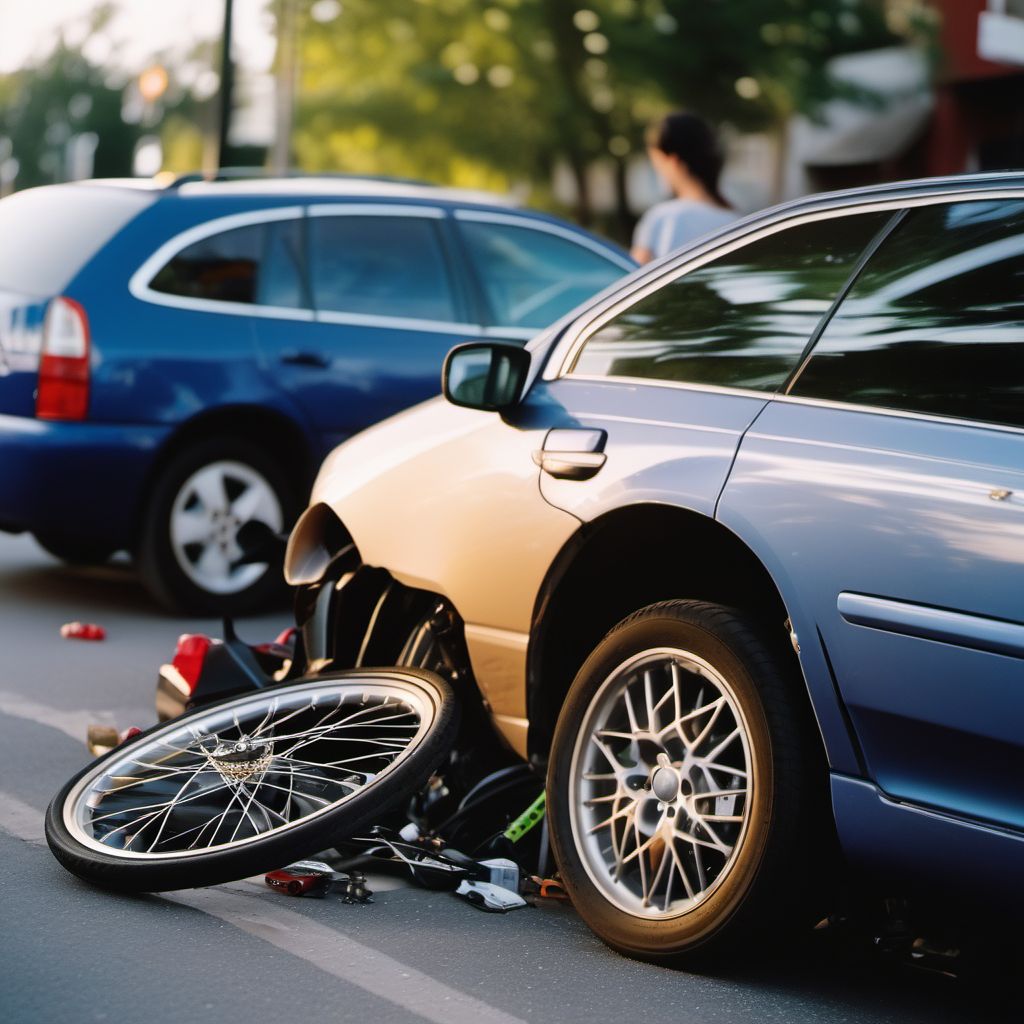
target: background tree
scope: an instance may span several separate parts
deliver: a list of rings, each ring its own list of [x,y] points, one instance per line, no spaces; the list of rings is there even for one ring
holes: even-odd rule
[[[578,220],[593,221],[588,171],[598,160],[612,163],[617,194],[616,233],[625,235],[631,220],[626,201],[626,160],[643,146],[643,127],[666,110],[683,106],[741,130],[778,130],[794,112],[816,113],[822,103],[845,90],[827,74],[827,62],[835,55],[903,41],[916,25],[906,18],[899,34],[886,22],[887,0],[404,0],[347,0],[335,18],[322,23],[300,10],[300,99],[294,148],[299,165],[308,168],[411,175],[460,184],[512,188],[535,182],[534,201],[544,201],[555,165],[568,167],[576,184]]]
[[[93,173],[98,176],[130,175],[138,131],[124,122],[122,85],[107,82],[108,71],[90,62],[80,50],[59,38],[52,52],[40,63],[0,79],[0,147],[9,151],[17,162],[18,188],[66,180],[71,170],[68,164],[77,137],[90,148],[95,145],[92,159]],[[102,30],[112,13],[108,5],[97,8],[92,17],[91,30]]]

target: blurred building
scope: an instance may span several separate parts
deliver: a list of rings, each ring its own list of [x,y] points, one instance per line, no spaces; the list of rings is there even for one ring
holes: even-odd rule
[[[930,0],[940,17],[938,68],[930,69],[926,55],[906,47],[845,56],[834,61],[832,71],[840,80],[878,90],[884,101],[878,106],[834,102],[826,106],[824,125],[795,118],[783,192],[788,196],[811,190],[843,187],[902,178],[1024,167],[1024,0]]]
[[[1024,168],[1024,0],[929,0],[941,18],[937,57],[913,46],[896,46],[835,57],[828,66],[832,76],[863,95],[861,99],[833,99],[812,118],[797,114],[780,134],[737,133],[726,136],[727,161],[722,188],[739,210],[744,212],[809,193],[900,179],[975,171]],[[648,162],[639,153],[627,175],[630,205],[637,214],[665,195]],[[613,167],[592,167],[594,208],[611,210],[614,200]],[[570,202],[575,191],[567,168],[561,168],[555,179],[556,196]]]
[[[927,140],[926,167],[928,174],[943,174],[977,170],[996,170],[1024,167],[1024,0],[931,0],[943,14],[942,39],[944,62],[937,87],[935,110]]]

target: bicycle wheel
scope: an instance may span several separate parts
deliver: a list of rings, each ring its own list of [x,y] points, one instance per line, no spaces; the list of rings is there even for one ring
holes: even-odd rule
[[[457,723],[454,695],[438,676],[412,669],[360,669],[258,691],[202,708],[144,732],[88,766],[64,786],[51,803],[46,816],[46,834],[51,850],[65,868],[86,880],[115,890],[141,892],[210,885],[273,869],[321,849],[354,832],[423,784],[450,747]]]

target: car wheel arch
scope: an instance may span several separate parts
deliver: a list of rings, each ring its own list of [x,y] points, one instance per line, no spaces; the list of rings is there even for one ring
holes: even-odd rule
[[[534,610],[527,660],[526,705],[530,724],[528,746],[531,760],[539,766],[546,762],[557,719],[569,687],[588,655],[617,623],[640,608],[664,600],[691,598],[732,606],[754,614],[763,624],[766,637],[801,671],[784,626],[789,617],[781,591],[765,566],[741,539],[721,523],[705,515],[665,504],[647,503],[616,509],[582,526],[559,552],[540,588]]]
[[[311,485],[314,466],[313,442],[306,430],[290,416],[261,406],[233,405],[204,411],[181,423],[161,445],[149,468],[134,516],[137,543],[140,529],[154,489],[167,465],[188,446],[214,437],[240,437],[265,446],[288,475],[300,500]]]

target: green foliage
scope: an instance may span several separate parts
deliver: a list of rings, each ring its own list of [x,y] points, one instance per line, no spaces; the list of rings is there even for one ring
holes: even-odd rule
[[[563,161],[584,185],[584,168],[603,158],[617,167],[621,194],[624,157],[642,147],[644,126],[664,111],[685,106],[717,122],[748,130],[773,127],[796,111],[813,113],[840,89],[827,75],[826,63],[833,55],[902,41],[887,24],[885,0],[346,0],[339,16],[324,25],[302,16],[300,103],[295,140],[297,163],[306,168],[402,174],[471,185],[509,187],[518,182],[550,181],[552,165]],[[578,214],[587,219],[586,187]]]
[[[130,175],[134,148],[138,135],[137,129],[124,123],[121,116],[122,90],[107,83],[102,69],[89,62],[80,51],[59,42],[49,56],[39,65],[0,79],[0,140],[7,139],[10,151],[18,162],[17,185],[21,188],[63,180],[66,176],[65,155],[67,143],[74,135],[94,133],[99,138],[94,157],[94,173],[99,176]]]

